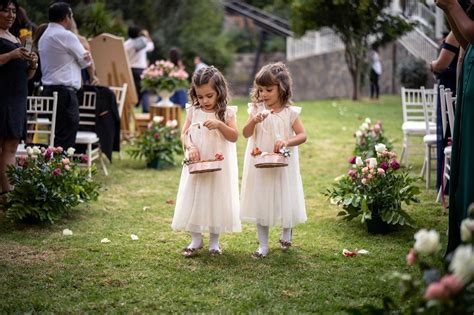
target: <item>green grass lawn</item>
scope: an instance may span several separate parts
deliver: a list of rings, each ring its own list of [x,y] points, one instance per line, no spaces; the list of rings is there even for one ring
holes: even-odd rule
[[[293,233],[293,247],[285,254],[278,249],[279,228],[272,228],[270,234],[270,255],[262,260],[255,261],[249,256],[258,247],[254,225],[244,224],[242,233],[225,235],[220,239],[224,255],[210,258],[206,251],[196,258],[184,260],[180,250],[187,245],[190,238],[186,233],[174,233],[170,227],[174,209],[172,202],[176,197],[181,167],[162,170],[146,169],[144,161],[131,160],[127,156],[121,161],[116,154],[106,178],[100,172],[96,179],[104,185],[98,201],[79,209],[74,216],[50,226],[11,225],[0,212],[0,313],[41,312],[75,313],[227,312],[299,312],[338,313],[345,307],[373,303],[381,305],[381,296],[398,291],[396,284],[384,281],[381,277],[394,270],[409,270],[405,263],[405,255],[413,244],[414,229],[404,228],[385,236],[369,235],[359,221],[346,222],[335,216],[338,211],[322,194],[338,176],[347,170],[347,161],[354,147],[353,133],[365,117],[382,120],[386,135],[394,140],[396,152],[401,152],[401,131],[402,113],[400,97],[384,96],[380,102],[337,100],[298,103],[304,108],[301,115],[309,140],[300,147],[300,160],[308,217],[307,223],[296,227]],[[420,227],[435,228],[441,233],[442,243],[446,244],[447,217],[441,206],[435,203],[436,191],[423,189],[422,203],[406,208]],[[423,147],[418,140],[417,154],[410,157],[414,175],[418,175],[422,160]],[[369,250],[368,256],[345,257],[341,254],[343,248]],[[238,122],[241,129],[247,117],[245,99],[235,101],[239,105]],[[238,143],[239,165],[242,170],[245,139],[240,137]],[[70,228],[75,234],[69,237],[61,235],[64,228]],[[101,238],[110,238],[111,244],[101,244]],[[138,235],[139,241],[131,241],[130,234]]]

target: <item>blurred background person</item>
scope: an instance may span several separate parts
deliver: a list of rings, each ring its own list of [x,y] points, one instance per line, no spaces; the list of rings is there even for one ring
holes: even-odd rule
[[[37,67],[37,57],[34,52],[30,52],[22,46],[20,40],[9,31],[15,20],[18,7],[16,0],[0,0],[0,108],[0,194],[3,195],[11,189],[6,173],[7,166],[15,164],[15,154],[20,140],[26,138],[26,115],[27,93],[27,82],[28,78],[33,76]]]
[[[206,67],[208,67],[208,65],[202,61],[200,56],[198,55],[196,56],[195,56],[194,60],[195,68],[194,72],[196,72],[200,69]]]
[[[180,89],[175,91],[173,95],[170,98],[171,102],[174,104],[180,105],[183,109],[186,105],[187,101],[187,90],[185,89]],[[179,49],[175,47],[174,47],[170,49],[169,54],[169,61],[170,61],[180,70],[185,70],[185,67],[183,63],[181,58],[181,54]]]
[[[147,53],[153,51],[155,48],[154,44],[147,30],[141,30],[136,26],[129,26],[128,33],[129,38],[124,42],[125,49],[128,56],[129,62],[132,72],[137,94],[139,101],[137,105],[141,104],[142,106],[143,113],[149,113],[149,99],[147,91],[141,91],[141,75],[143,71],[148,66]]]
[[[379,53],[378,52],[378,45],[374,44],[369,54],[371,63],[370,78],[370,98],[373,99],[378,99],[379,97],[379,90],[380,92],[379,84],[379,80],[380,76],[382,73],[382,67]]]
[[[456,93],[456,81],[457,65],[459,53],[459,44],[452,32],[450,32],[442,42],[439,53],[438,58],[430,63],[430,71],[434,74],[438,84],[438,86],[443,85],[445,89],[450,87],[454,97]],[[438,90],[437,103],[437,142],[436,146],[437,154],[437,173],[436,190],[442,185],[443,177],[444,150],[447,145],[448,139],[451,135],[450,134],[446,135],[443,134],[442,117],[440,98],[439,92]],[[445,130],[449,133],[449,127]]]

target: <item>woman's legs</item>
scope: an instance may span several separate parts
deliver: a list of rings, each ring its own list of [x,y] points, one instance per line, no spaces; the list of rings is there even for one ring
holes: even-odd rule
[[[15,156],[17,148],[19,141],[18,139],[4,139],[0,141],[1,150],[0,153],[0,176],[1,192],[6,192],[11,190],[12,188],[8,180],[6,173],[7,167],[15,164]]]

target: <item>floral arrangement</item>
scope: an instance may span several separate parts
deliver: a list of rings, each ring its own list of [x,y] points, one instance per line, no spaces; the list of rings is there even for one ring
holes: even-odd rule
[[[154,63],[144,70],[141,76],[142,80],[142,89],[147,90],[151,90],[157,92],[165,90],[171,93],[172,92],[178,89],[187,88],[188,86],[188,80],[189,75],[186,71],[182,69],[178,69],[172,62],[163,60],[159,60]]]
[[[355,143],[355,147],[353,153],[356,156],[360,156],[364,158],[369,158],[376,157],[377,153],[374,149],[376,144],[380,143],[384,143],[389,151],[392,150],[393,147],[389,140],[385,137],[383,132],[382,123],[378,120],[373,126],[370,118],[366,118],[364,122],[360,125],[357,131],[355,131],[353,135],[356,140]]]
[[[128,152],[132,158],[145,158],[147,165],[151,167],[152,163],[157,163],[164,166],[169,165],[176,165],[175,159],[175,155],[182,153],[182,149],[178,127],[178,124],[176,120],[170,120],[164,123],[164,118],[161,116],[155,116],[145,131],[140,134],[136,141],[134,148],[128,150]]]
[[[377,309],[373,306],[364,305],[364,309],[370,309],[378,314],[474,314],[474,208],[471,204],[470,211],[470,218],[465,219],[461,224],[461,239],[464,243],[458,246],[454,253],[447,256],[443,264],[438,254],[440,249],[439,234],[434,230],[423,229],[414,234],[415,241],[406,258],[407,264],[411,266],[418,265],[422,276],[420,280],[418,271],[414,274],[395,272],[387,277],[389,281],[397,281],[401,290],[401,302],[399,306],[391,297],[384,297],[384,309]]]
[[[88,169],[78,167],[73,159],[74,148],[70,148],[65,152],[62,147],[39,148],[35,146],[27,148],[27,155],[19,157],[17,166],[8,166],[7,175],[14,189],[7,194],[6,215],[11,221],[27,220],[53,223],[64,215],[69,214],[75,207],[81,203],[97,199],[100,185],[88,177]],[[83,155],[80,159],[87,163],[87,156]],[[92,171],[94,175],[96,171],[94,167]]]
[[[354,156],[349,161],[351,167],[347,173],[337,178],[337,181],[332,189],[328,189],[325,194],[336,204],[342,208],[338,215],[343,216],[345,220],[350,220],[361,215],[361,221],[376,219],[380,219],[387,224],[415,226],[411,218],[402,208],[402,203],[410,204],[412,202],[420,202],[416,196],[420,192],[419,188],[414,183],[420,179],[409,177],[407,169],[401,169],[395,153],[387,150],[387,147],[383,144],[377,144],[374,149],[377,153],[377,157],[369,158],[364,161],[360,156]]]

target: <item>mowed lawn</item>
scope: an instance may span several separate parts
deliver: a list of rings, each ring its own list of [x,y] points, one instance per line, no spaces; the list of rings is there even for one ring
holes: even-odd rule
[[[222,312],[228,313],[247,312],[296,312],[341,313],[345,307],[373,303],[381,306],[381,296],[399,291],[396,285],[381,278],[394,270],[408,271],[404,257],[413,243],[414,229],[404,227],[388,235],[370,235],[359,221],[346,222],[336,216],[338,211],[322,193],[334,182],[334,178],[347,171],[347,161],[354,147],[353,133],[366,117],[381,121],[386,135],[394,141],[396,152],[401,153],[401,134],[402,113],[400,96],[383,96],[379,102],[366,101],[330,100],[297,103],[304,108],[301,115],[309,140],[300,147],[300,161],[305,193],[308,222],[293,229],[293,247],[286,253],[280,252],[277,242],[281,229],[272,227],[270,234],[270,254],[264,260],[254,260],[249,256],[258,247],[255,226],[244,223],[242,233],[224,235],[221,239],[224,255],[211,258],[205,249],[197,258],[186,259],[181,256],[181,250],[191,240],[187,234],[174,232],[170,229],[181,166],[163,170],[146,169],[144,161],[132,160],[126,155],[122,161],[115,155],[107,178],[100,171],[96,179],[102,183],[102,191],[98,201],[82,207],[72,216],[52,225],[42,226],[10,224],[0,212],[0,313],[46,312],[65,313],[85,313]],[[435,228],[440,232],[442,241],[446,245],[447,218],[442,207],[435,203],[436,191],[422,189],[421,203],[405,207],[420,227]],[[417,155],[410,156],[413,176],[419,175],[424,147],[418,139]],[[238,99],[238,123],[241,130],[247,118],[245,99]],[[368,256],[346,257],[341,254],[344,248],[369,250]],[[240,136],[238,143],[239,166],[241,170],[246,140]],[[72,229],[74,236],[63,236],[61,231],[66,228]],[[130,234],[136,234],[140,239],[132,242]],[[112,240],[107,244],[100,243],[103,237]]]

